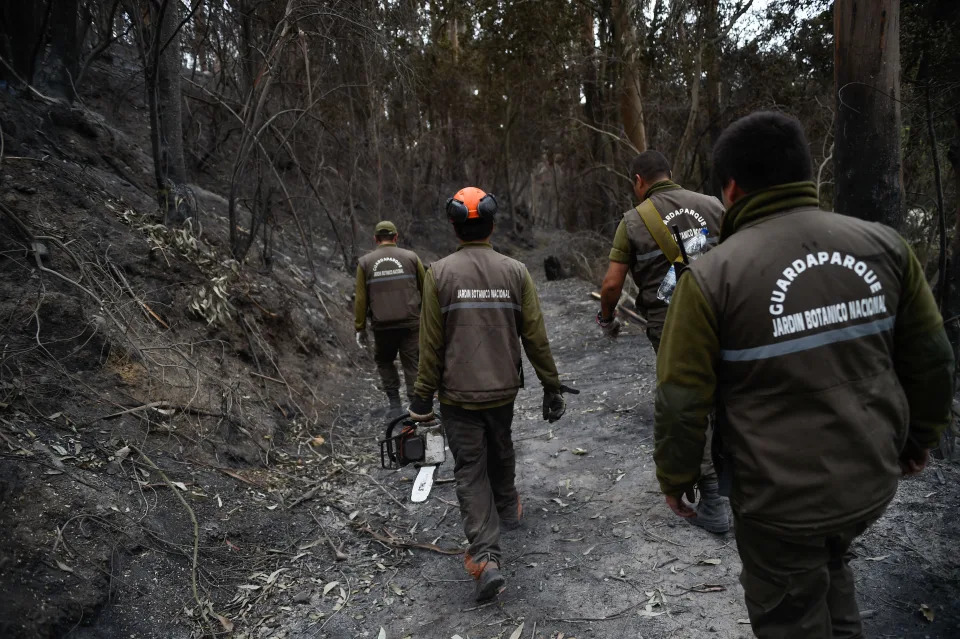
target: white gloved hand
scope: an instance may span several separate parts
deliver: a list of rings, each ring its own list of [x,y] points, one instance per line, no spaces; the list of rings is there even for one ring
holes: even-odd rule
[[[365,350],[369,348],[369,338],[367,333],[364,329],[356,332],[356,342],[359,348]]]

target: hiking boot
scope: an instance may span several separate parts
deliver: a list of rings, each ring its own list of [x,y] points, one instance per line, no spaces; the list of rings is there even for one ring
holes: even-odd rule
[[[692,524],[703,528],[709,532],[716,534],[726,533],[730,529],[727,501],[719,495],[717,479],[699,482],[700,498],[696,508],[697,516],[686,520]]]
[[[493,561],[488,561],[476,581],[475,598],[476,602],[481,602],[489,600],[497,596],[503,589],[505,581],[499,570],[498,564]]]
[[[398,391],[387,391],[388,405],[386,409],[386,415],[390,417],[397,416],[403,412],[403,410]]]
[[[504,531],[510,531],[518,529],[522,526],[523,510],[522,504],[518,498],[515,512],[508,514],[504,513],[500,513],[499,517],[500,523],[500,529]]]

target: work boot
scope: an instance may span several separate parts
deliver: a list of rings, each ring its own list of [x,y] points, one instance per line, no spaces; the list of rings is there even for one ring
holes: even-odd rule
[[[403,410],[400,399],[399,391],[386,391],[389,404],[386,413],[388,417],[398,416]]]
[[[699,482],[700,498],[696,508],[697,516],[686,520],[692,524],[703,528],[709,532],[717,534],[726,533],[730,528],[727,501],[719,495],[717,479],[703,481]]]
[[[476,581],[475,598],[476,602],[481,602],[489,600],[497,596],[503,589],[505,581],[499,570],[499,565],[494,561],[487,561],[481,573]]]
[[[510,531],[518,529],[522,526],[523,508],[518,496],[516,508],[514,512],[509,512],[499,513],[500,527],[502,531]]]

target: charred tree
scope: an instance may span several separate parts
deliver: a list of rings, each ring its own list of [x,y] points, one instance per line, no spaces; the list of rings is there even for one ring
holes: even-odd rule
[[[164,0],[144,17],[153,27],[149,54],[146,58],[146,82],[151,124],[151,139],[159,205],[164,215],[165,224],[180,224],[194,214],[191,194],[187,183],[182,126],[180,75],[182,64],[180,49],[180,29],[179,0]]]
[[[901,132],[900,83],[899,0],[837,0],[834,7],[836,128],[835,168],[836,180],[835,209],[841,213],[886,224],[899,229],[903,222],[903,203],[900,136]]]
[[[44,35],[44,22],[47,11],[47,3],[35,1],[8,1],[0,3],[0,54],[6,62],[0,66],[0,79],[13,84],[21,82],[32,83],[36,59],[35,55]]]
[[[77,18],[79,11],[79,0],[57,0],[51,3],[48,21],[49,49],[43,68],[43,84],[52,95],[72,100],[75,95],[75,82],[78,76],[80,55],[78,39]]]
[[[620,108],[621,118],[627,137],[639,153],[647,149],[647,143],[642,94],[642,76],[639,57],[639,44],[634,19],[636,0],[613,0],[611,7],[616,45],[620,61],[619,89],[620,93]]]

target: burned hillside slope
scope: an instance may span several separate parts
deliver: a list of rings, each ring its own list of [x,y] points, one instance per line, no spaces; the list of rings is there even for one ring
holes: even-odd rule
[[[0,587],[6,594],[0,619],[0,634],[11,637],[58,636],[117,616],[141,626],[140,636],[176,636],[146,628],[182,628],[184,636],[219,620],[210,612],[224,597],[215,592],[233,579],[212,569],[208,554],[236,567],[261,556],[242,531],[231,537],[202,512],[207,505],[241,512],[249,491],[262,500],[287,483],[306,482],[305,462],[285,451],[309,440],[319,455],[319,432],[334,416],[328,398],[357,363],[349,323],[351,284],[330,247],[318,245],[312,274],[299,242],[279,234],[272,262],[241,265],[230,257],[223,198],[195,186],[200,216],[183,227],[164,227],[150,187],[151,175],[143,121],[112,122],[83,102],[72,105],[24,92],[0,94],[0,392],[0,522],[6,541],[0,553]],[[270,531],[258,521],[245,521],[253,539],[267,539]],[[101,628],[90,636],[113,636]],[[198,481],[201,470],[212,482]]]

